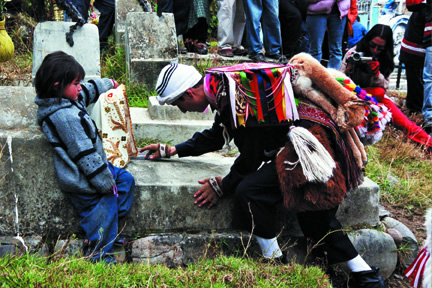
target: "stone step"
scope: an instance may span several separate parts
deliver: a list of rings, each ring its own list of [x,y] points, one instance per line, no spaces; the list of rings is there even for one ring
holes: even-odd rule
[[[64,233],[78,233],[79,218],[69,202],[57,187],[54,175],[52,149],[34,119],[37,107],[31,100],[34,96],[33,88],[25,87],[0,87],[0,120],[2,124],[0,131],[0,147],[5,146],[0,169],[0,175],[7,175],[0,183],[0,220],[0,234],[14,235],[18,233],[43,235],[48,231]],[[193,203],[193,195],[200,187],[197,181],[212,176],[222,176],[227,174],[234,159],[213,153],[204,156],[168,159],[157,161],[144,160],[140,157],[133,159],[127,168],[136,178],[137,184],[134,207],[127,221],[126,231],[131,235],[153,231],[229,229],[231,202],[228,197],[220,201],[217,209],[197,208]],[[339,212],[340,217],[345,226],[362,224],[374,226],[378,223],[379,186],[367,179],[359,189],[348,194]],[[354,210],[349,211],[351,201],[364,204]],[[10,145],[6,145],[8,136]],[[7,159],[11,155],[13,161]]]
[[[139,238],[132,249],[133,261],[138,262],[152,261],[153,255],[147,253],[153,250],[144,248],[161,245],[161,249],[172,247],[171,251],[190,252],[193,258],[182,257],[179,261],[186,263],[198,255],[202,255],[205,243],[224,243],[230,239],[241,244],[240,233],[231,229],[232,196],[227,196],[220,200],[214,208],[198,207],[194,204],[193,194],[201,187],[198,181],[213,176],[222,176],[228,173],[234,159],[214,153],[210,153],[204,156],[166,159],[155,161],[145,160],[141,157],[133,158],[126,168],[136,178],[136,187],[133,206],[130,214],[121,221],[122,233],[131,238]],[[59,190],[54,175],[52,149],[34,120],[37,107],[30,99],[34,98],[33,87],[0,87],[0,147],[4,147],[0,167],[0,176],[6,175],[0,182],[0,236],[23,235],[34,235],[43,239],[50,235],[61,235],[64,239],[74,234],[82,240],[82,231],[79,226],[80,217],[64,194]],[[379,212],[379,186],[366,177],[364,182],[359,188],[349,192],[340,206],[337,216],[344,227],[376,227],[380,225]],[[350,236],[360,254],[367,256],[367,262],[383,267],[380,263],[396,262],[396,250],[389,234],[373,230],[367,233],[362,230],[353,230]],[[302,233],[298,226],[295,213],[279,208],[279,219],[285,239],[302,239]],[[18,242],[12,239],[3,249],[5,253],[10,253]],[[392,263],[385,271],[388,275],[395,269]],[[213,236],[222,234],[229,236],[217,236],[217,242],[212,242]],[[243,235],[247,235],[248,231],[242,231]],[[305,246],[299,246],[306,252]],[[209,120],[193,121],[204,122]]]

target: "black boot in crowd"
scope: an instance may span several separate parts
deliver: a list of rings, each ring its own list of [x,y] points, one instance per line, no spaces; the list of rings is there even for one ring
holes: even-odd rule
[[[382,278],[379,274],[379,269],[373,266],[372,270],[366,271],[357,272],[353,272],[351,273],[349,282],[348,287],[351,288],[384,288],[385,286],[384,280]]]

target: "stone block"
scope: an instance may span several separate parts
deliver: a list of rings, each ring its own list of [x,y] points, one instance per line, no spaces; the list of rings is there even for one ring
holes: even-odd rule
[[[41,237],[39,236],[15,237],[11,236],[0,236],[0,257],[4,257],[7,255],[23,255],[28,253],[35,254],[43,257],[47,257],[49,253],[48,247]]]
[[[379,197],[380,193],[379,186],[369,178],[365,177],[364,181],[358,188],[348,192],[339,208],[336,216],[344,227],[349,226],[355,226],[368,225],[374,227],[379,223]]]
[[[155,87],[158,75],[162,68],[171,62],[176,60],[177,54],[177,39],[175,31],[175,27],[173,14],[169,13],[164,13],[159,18],[156,13],[136,12],[134,13],[128,13],[126,17],[126,37],[125,41],[126,53],[126,67],[128,78],[130,81],[142,84],[146,84],[150,87]]]
[[[204,120],[213,121],[216,113],[212,112],[209,107],[206,112],[201,113],[197,112],[191,112],[183,113],[178,107],[170,105],[160,105],[158,101],[156,96],[150,96],[148,102],[148,112],[152,120]]]
[[[142,7],[138,1],[119,0],[115,0],[115,20],[114,31],[116,43],[124,45],[125,41],[126,21],[126,17],[128,13],[135,12],[144,12]],[[147,6],[150,8],[150,5]],[[149,1],[145,1],[146,3]]]
[[[52,149],[35,121],[37,107],[34,103],[34,90],[29,87],[0,87],[0,147],[5,146],[0,168],[0,175],[6,175],[0,184],[0,235],[11,235],[22,234],[45,235],[49,233],[83,235],[79,225],[79,216],[67,198],[58,188],[54,174]],[[197,181],[216,175],[226,175],[235,158],[221,156],[215,153],[206,156],[164,159],[157,161],[143,160],[142,156],[133,159],[126,168],[136,179],[135,199],[131,212],[120,225],[126,224],[124,231],[125,235],[146,234],[150,232],[170,232],[177,231],[192,232],[217,230],[221,232],[231,230],[231,217],[232,199],[228,197],[222,198],[214,209],[199,208],[193,204],[193,195],[200,187]],[[356,225],[372,225],[377,223],[378,212],[374,207],[378,207],[378,186],[366,178],[365,183],[356,190],[349,193],[341,206],[338,216],[344,227]],[[302,237],[294,214],[281,211],[280,221],[286,235]],[[9,136],[10,145],[6,145]],[[7,159],[12,155],[12,161]]]
[[[380,268],[380,275],[385,279],[389,278],[391,274],[395,271],[398,260],[397,248],[392,237],[388,234],[381,231],[370,229],[359,229],[348,234],[350,239],[357,251],[370,266],[375,266]]]
[[[100,58],[99,37],[99,33],[96,25],[90,24],[86,24],[79,28],[77,28],[73,34],[74,45],[71,48],[66,41],[66,33],[69,32],[70,27],[76,23],[70,22],[62,22],[48,21],[44,22],[38,23],[35,29],[34,34],[33,59],[32,79],[34,79],[36,73],[45,56],[52,52],[60,50],[73,56],[83,67],[86,73],[86,79],[99,78],[101,74],[100,69]]]
[[[174,144],[183,142],[189,139],[197,131],[202,131],[205,129],[211,128],[213,120],[152,120],[149,114],[149,109],[145,108],[141,108],[131,107],[130,109],[132,122],[133,126],[134,136],[136,140],[143,139],[156,139],[163,142]],[[170,107],[168,113],[171,113],[177,107]],[[157,113],[163,114],[163,111],[157,111]],[[163,117],[163,115],[157,117]]]
[[[83,240],[71,239],[66,240],[62,239],[56,242],[54,249],[54,255],[57,257],[69,256],[70,257],[81,257],[83,256],[82,252]],[[127,261],[126,253],[125,248],[121,245],[115,243],[114,248],[114,256],[119,263],[123,263]]]
[[[394,229],[399,232],[402,239],[400,243],[396,243],[397,247],[401,249],[400,258],[400,263],[402,267],[406,268],[413,262],[416,257],[418,253],[419,248],[419,244],[415,236],[409,228],[399,221],[395,219],[390,217],[385,217],[382,222],[385,226],[387,230]]]

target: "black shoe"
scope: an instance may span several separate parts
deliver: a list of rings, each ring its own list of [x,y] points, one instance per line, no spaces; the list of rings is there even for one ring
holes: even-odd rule
[[[426,122],[423,125],[423,129],[427,134],[432,135],[432,122],[428,122],[430,121]]]
[[[384,288],[385,286],[384,280],[382,278],[379,274],[379,268],[375,267],[372,267],[372,270],[367,271],[353,272],[351,273],[348,285],[349,288]]]
[[[266,62],[266,60],[263,54],[261,53],[259,53],[257,54],[247,56],[250,57],[248,58],[255,62]]]
[[[276,54],[272,55],[268,55],[265,57],[272,59],[279,61],[277,62],[284,65],[288,64],[288,60],[284,55],[280,54]]]

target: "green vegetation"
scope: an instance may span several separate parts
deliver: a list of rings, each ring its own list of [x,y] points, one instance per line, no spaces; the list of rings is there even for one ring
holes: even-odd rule
[[[367,147],[369,162],[366,167],[366,176],[378,184],[381,192],[381,202],[386,202],[393,206],[408,210],[410,212],[416,211],[424,214],[426,208],[431,207],[432,195],[432,160],[430,156],[427,156],[423,148],[409,142],[405,136],[399,131],[394,130],[394,128],[388,127],[382,140],[375,145]]]
[[[50,261],[45,257],[25,255],[20,257],[6,257],[0,258],[0,287],[198,287],[319,287],[331,287],[328,279],[321,269],[314,267],[304,267],[300,265],[275,265],[271,263],[263,263],[249,259],[223,256],[219,256],[214,259],[203,259],[187,267],[179,267],[171,269],[163,265],[152,265],[144,263],[138,264],[129,263],[109,266],[101,263],[94,264],[81,258],[61,258]]]

